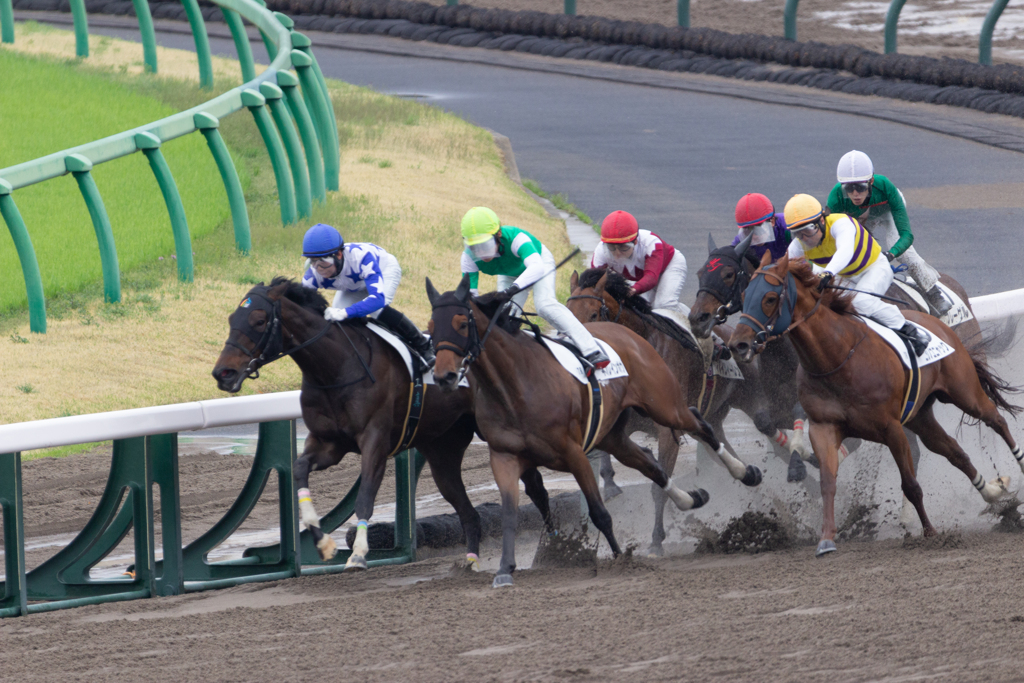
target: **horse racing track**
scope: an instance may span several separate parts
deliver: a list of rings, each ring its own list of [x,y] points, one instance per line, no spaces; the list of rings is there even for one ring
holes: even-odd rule
[[[1015,533],[946,531],[938,537],[843,542],[840,553],[816,561],[812,544],[756,554],[695,554],[656,559],[632,556],[518,571],[514,588],[492,590],[490,573],[465,572],[455,555],[361,572],[299,578],[172,597],[104,604],[0,621],[0,680],[295,680],[313,677],[375,681],[690,680],[1020,680],[1019,643],[1024,632],[1023,537]],[[107,458],[99,454],[25,463],[26,526],[32,566],[53,553],[42,542],[81,527],[106,476]],[[187,540],[231,502],[245,476],[244,457],[198,451],[181,457],[183,531]],[[496,498],[496,492],[483,488],[491,474],[482,447],[469,452],[464,473],[475,504]],[[354,460],[310,480],[319,496],[337,495],[357,473]],[[272,526],[276,511],[272,494],[241,532]],[[421,479],[420,496],[433,492],[429,476]],[[496,560],[497,542],[492,540],[483,553]],[[381,490],[382,501],[393,500],[393,491]]]

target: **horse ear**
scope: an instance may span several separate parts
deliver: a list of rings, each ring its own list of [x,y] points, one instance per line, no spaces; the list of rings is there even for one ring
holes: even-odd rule
[[[777,269],[780,274],[788,272],[789,260],[789,256],[787,251],[777,262]]]
[[[281,298],[284,294],[291,281],[285,281],[267,290],[267,296],[270,300],[275,301]]]
[[[607,270],[601,277],[595,285],[594,288],[598,293],[603,293],[606,285],[608,276]]]
[[[752,242],[753,232],[745,238],[734,247],[737,258],[742,258],[746,252]]]
[[[458,300],[462,302],[467,301],[470,290],[470,281],[469,274],[465,274],[459,284],[455,291],[455,295]]]
[[[710,232],[709,231],[708,240],[708,245],[709,255],[718,248],[717,247]]]
[[[571,275],[570,280],[570,290],[574,290],[578,288],[579,276],[578,271],[574,270]]]
[[[761,259],[759,268],[762,269],[771,264],[771,254],[770,250],[766,249]]]
[[[427,277],[425,282],[428,299],[433,307],[435,301],[440,295],[436,289],[433,285],[429,277]]]

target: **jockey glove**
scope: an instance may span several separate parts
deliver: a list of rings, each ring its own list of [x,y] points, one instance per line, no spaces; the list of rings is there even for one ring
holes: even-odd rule
[[[514,284],[504,290],[503,295],[510,300],[517,294],[522,290],[518,285]]]
[[[820,278],[819,283],[817,288],[819,293],[824,291],[828,285],[830,285],[834,278],[834,274],[828,271],[825,271],[819,275]]]
[[[887,251],[884,254],[888,261],[892,261],[896,258],[891,252]]]
[[[323,314],[326,321],[344,321],[348,316],[346,309],[342,308],[328,307]]]

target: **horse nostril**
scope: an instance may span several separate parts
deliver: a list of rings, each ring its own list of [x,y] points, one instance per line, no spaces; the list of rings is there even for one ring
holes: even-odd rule
[[[698,318],[698,321],[702,323],[707,321],[709,319],[710,315],[710,314],[706,312],[702,312]]]

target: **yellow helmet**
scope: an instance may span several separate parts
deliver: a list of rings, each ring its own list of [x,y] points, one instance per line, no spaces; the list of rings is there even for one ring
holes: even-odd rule
[[[791,230],[806,225],[819,219],[823,213],[822,206],[818,200],[812,196],[807,194],[797,194],[790,199],[785,205],[784,214],[787,228]]]
[[[498,232],[501,226],[496,213],[487,207],[473,207],[466,213],[461,222],[461,230],[465,245],[470,246],[482,243]]]

